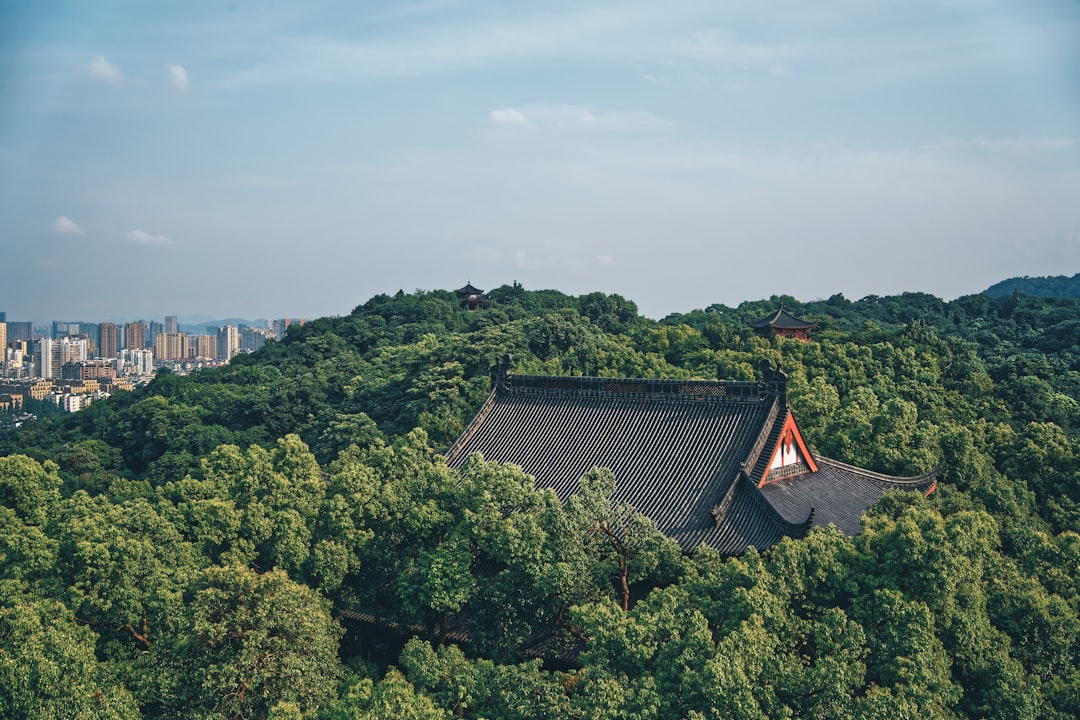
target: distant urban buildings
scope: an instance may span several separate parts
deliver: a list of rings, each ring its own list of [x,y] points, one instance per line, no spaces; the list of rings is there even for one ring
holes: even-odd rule
[[[154,352],[148,349],[124,349],[119,352],[117,359],[117,366],[118,374],[125,375],[151,375],[154,370]]]
[[[238,354],[257,352],[269,341],[285,339],[289,327],[304,325],[305,318],[279,318],[263,326],[251,325],[210,326],[204,335],[181,332],[178,316],[164,316],[164,322],[138,320],[122,323],[60,320],[36,327],[32,321],[8,321],[6,312],[0,312],[0,412],[22,409],[24,400],[49,400],[69,412],[81,410],[94,400],[119,390],[128,390],[150,381],[158,368],[167,367],[179,375],[226,363]]]
[[[11,321],[6,322],[7,328],[7,342],[11,342],[22,341],[29,342],[33,339],[32,322],[28,321],[23,322]]]
[[[113,323],[106,322],[99,324],[99,340],[98,345],[100,356],[104,358],[115,358],[119,349],[119,335],[117,326]]]
[[[284,339],[287,333],[288,327],[293,326],[302,326],[307,320],[300,318],[283,318],[271,322],[271,329],[276,339]]]
[[[206,334],[195,336],[195,357],[207,359],[217,359],[218,355],[218,339],[217,335]]]
[[[244,327],[240,334],[240,351],[247,353],[255,352],[261,349],[270,335],[271,331],[265,328],[249,327]]]
[[[147,327],[145,323],[141,321],[131,322],[124,325],[124,349],[143,349],[147,347]]]
[[[162,322],[152,321],[147,324],[147,331],[145,340],[148,347],[152,347],[157,336],[165,332],[165,326]]]
[[[157,335],[154,340],[154,355],[160,360],[164,362],[186,359],[188,356],[188,337],[186,334],[174,332],[165,332]]]
[[[218,328],[217,335],[217,359],[222,360],[227,362],[239,352],[239,336],[237,327],[229,325]]]

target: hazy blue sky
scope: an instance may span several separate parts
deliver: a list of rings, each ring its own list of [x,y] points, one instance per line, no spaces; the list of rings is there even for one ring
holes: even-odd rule
[[[786,293],[803,299],[923,291],[951,299],[1012,275],[1074,274],[1080,266],[1080,1],[1004,0],[757,2],[715,0],[336,2],[51,2],[0,0],[0,307],[12,319],[99,319],[170,314],[260,317],[343,315],[375,293],[522,282],[526,288],[616,292],[636,301],[647,316]]]

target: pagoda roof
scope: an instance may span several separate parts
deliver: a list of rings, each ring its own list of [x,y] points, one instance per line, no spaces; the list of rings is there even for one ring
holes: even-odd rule
[[[816,323],[808,322],[788,313],[782,305],[774,314],[748,323],[750,327],[757,329],[762,329],[768,327],[790,329],[811,329],[816,327]]]
[[[516,464],[533,477],[538,488],[551,488],[563,502],[579,489],[579,479],[595,466],[611,468],[618,483],[612,500],[626,502],[650,518],[688,553],[705,543],[726,555],[739,555],[749,547],[767,548],[786,536],[803,537],[817,519],[833,522],[846,531],[856,528],[863,510],[882,493],[860,490],[850,497],[830,485],[851,483],[847,476],[867,471],[841,471],[834,462],[817,467],[810,480],[793,484],[807,475],[772,482],[760,488],[752,474],[770,459],[779,441],[779,430],[788,420],[785,375],[768,369],[762,382],[665,380],[517,375],[509,373],[509,360],[493,372],[493,389],[480,411],[447,453],[447,464],[460,467],[469,455],[478,451],[487,460]]]
[[[456,295],[460,296],[477,295],[481,295],[484,291],[475,287],[469,281],[465,286],[454,291]]]

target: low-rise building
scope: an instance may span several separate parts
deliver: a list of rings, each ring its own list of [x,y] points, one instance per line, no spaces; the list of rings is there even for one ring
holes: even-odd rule
[[[12,379],[7,382],[0,385],[0,392],[8,394],[19,394],[25,397],[29,397],[35,400],[44,400],[54,388],[54,383],[50,380],[33,379],[17,380]]]

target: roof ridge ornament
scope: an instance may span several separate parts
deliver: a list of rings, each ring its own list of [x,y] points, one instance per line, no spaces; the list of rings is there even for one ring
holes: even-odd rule
[[[511,370],[513,362],[513,356],[509,353],[505,353],[490,369],[491,386],[493,390],[497,388],[504,388],[509,378],[512,374]]]
[[[759,362],[759,368],[761,375],[761,380],[766,386],[768,392],[773,395],[779,398],[781,406],[786,407],[787,401],[787,395],[788,375],[782,371],[779,361],[774,369],[769,358],[762,358]]]

